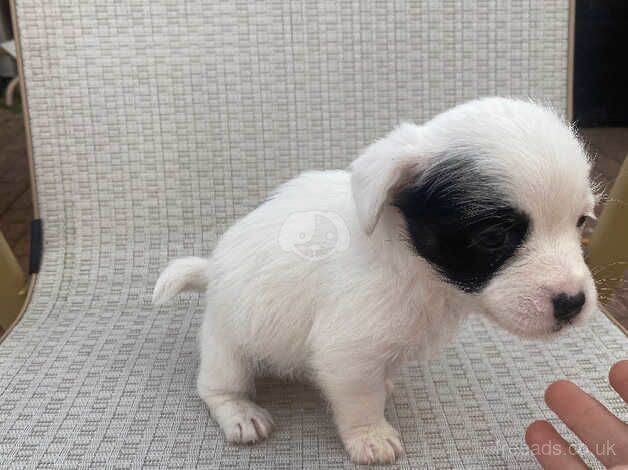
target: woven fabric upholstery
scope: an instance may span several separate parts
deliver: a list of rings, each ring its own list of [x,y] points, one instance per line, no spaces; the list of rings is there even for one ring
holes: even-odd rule
[[[27,313],[0,347],[0,467],[123,468],[140,466],[166,468],[352,468],[336,435],[327,406],[317,393],[307,386],[264,379],[258,384],[258,401],[272,413],[278,426],[270,440],[257,446],[238,447],[226,444],[194,390],[198,357],[195,338],[202,311],[201,300],[189,294],[158,310],[150,306],[151,287],[167,261],[179,255],[208,255],[219,236],[234,219],[252,209],[276,185],[304,169],[343,168],[364,146],[404,119],[419,122],[466,99],[489,94],[537,96],[564,110],[566,102],[568,2],[560,1],[395,2],[144,0],[130,2],[46,0],[17,0],[17,10],[30,112],[37,184],[45,234],[44,263]],[[607,387],[606,370],[617,359],[628,354],[626,338],[600,314],[591,324],[552,343],[523,342],[477,318],[466,321],[455,341],[434,358],[406,364],[386,410],[392,424],[400,430],[408,454],[399,461],[398,468],[528,468],[536,464],[523,442],[524,427],[534,418],[551,417],[542,400],[544,387],[555,378],[569,376],[626,418],[625,408]]]

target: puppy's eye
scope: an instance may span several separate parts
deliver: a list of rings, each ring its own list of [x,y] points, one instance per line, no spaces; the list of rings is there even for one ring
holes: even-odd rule
[[[584,215],[583,215],[578,219],[576,227],[581,228],[584,224],[586,221],[587,217]]]
[[[508,241],[509,233],[507,230],[499,229],[492,230],[486,231],[479,235],[475,243],[482,248],[489,250],[496,250],[506,245]]]

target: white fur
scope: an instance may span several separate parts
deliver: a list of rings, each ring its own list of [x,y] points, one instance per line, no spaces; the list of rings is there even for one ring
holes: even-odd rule
[[[557,116],[534,103],[498,98],[473,101],[442,114],[422,126],[404,124],[368,148],[352,165],[350,171],[306,172],[277,189],[274,196],[233,225],[223,236],[209,259],[185,258],[168,266],[157,283],[153,300],[160,304],[184,289],[206,287],[207,307],[200,335],[201,360],[197,390],[231,442],[252,442],[267,436],[273,424],[267,412],[250,401],[254,391],[253,378],[260,365],[281,376],[304,376],[317,384],[330,401],[341,439],[355,463],[392,463],[403,450],[398,434],[384,419],[384,405],[391,375],[404,357],[427,354],[449,339],[459,321],[472,311],[483,313],[511,332],[530,337],[547,336],[552,332],[553,318],[551,296],[561,292],[574,293],[584,288],[588,299],[580,318],[588,316],[596,302],[595,289],[580,252],[577,217],[592,210],[594,201],[588,180],[589,164],[578,141]],[[533,218],[532,234],[514,261],[476,295],[466,294],[445,281],[400,238],[405,223],[398,210],[388,204],[395,191],[430,165],[434,157],[454,152],[475,152],[481,159],[489,159],[502,188]]]
[[[206,290],[209,279],[209,264],[207,259],[196,257],[185,257],[173,261],[161,274],[155,286],[152,299],[153,305],[160,305],[166,302],[176,295],[185,290],[202,292]]]

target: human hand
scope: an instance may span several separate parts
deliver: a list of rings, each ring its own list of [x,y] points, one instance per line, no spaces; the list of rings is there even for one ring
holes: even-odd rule
[[[603,465],[614,470],[628,470],[628,425],[607,410],[602,404],[569,381],[560,380],[551,384],[546,390],[545,400],[550,409],[572,430]],[[525,437],[526,442],[543,468],[547,470],[560,469],[588,469],[586,465],[577,453],[549,422],[542,420],[531,423],[527,429]],[[628,404],[628,360],[622,360],[614,365],[609,372],[609,380],[611,385]]]

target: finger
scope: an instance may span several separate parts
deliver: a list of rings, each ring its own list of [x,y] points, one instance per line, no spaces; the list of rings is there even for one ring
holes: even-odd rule
[[[541,465],[546,470],[562,470],[566,469],[583,470],[588,468],[572,447],[562,438],[551,424],[546,421],[536,421],[528,426],[525,437],[526,443],[533,453]]]
[[[603,405],[570,382],[562,380],[553,383],[548,388],[545,395],[545,400],[548,405],[558,416],[584,443],[595,456],[608,468],[628,461],[628,426],[608,411]]]
[[[609,373],[609,381],[611,385],[617,392],[622,398],[622,399],[628,403],[628,360],[623,360],[616,363],[611,369]]]

